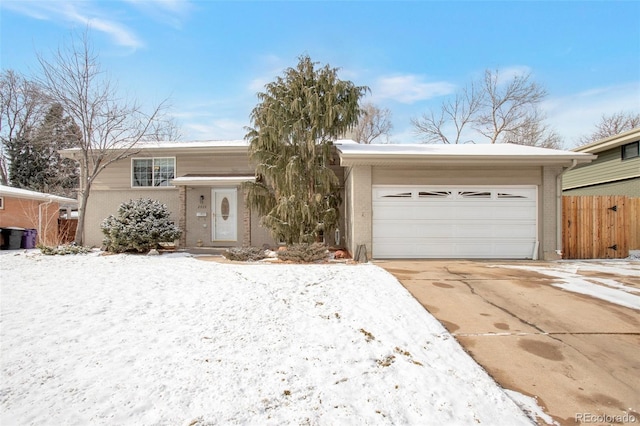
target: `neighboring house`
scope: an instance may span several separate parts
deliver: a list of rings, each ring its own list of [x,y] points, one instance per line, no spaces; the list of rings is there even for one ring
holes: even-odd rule
[[[563,181],[563,195],[625,195],[631,197],[640,197],[640,127],[632,130],[587,144],[574,149],[573,151],[581,153],[597,154],[598,158],[591,163],[579,165],[565,174]]]
[[[37,242],[49,245],[54,245],[60,243],[59,226],[59,220],[62,210],[68,210],[77,209],[77,200],[44,193],[0,185],[0,228],[14,227],[37,230]]]
[[[560,191],[563,172],[572,166],[593,160],[595,155],[507,144],[483,145],[362,145],[349,141],[336,141],[333,168],[343,185],[343,207],[340,229],[326,233],[327,242],[345,247],[353,254],[367,254],[367,258],[484,258],[555,259],[561,249],[561,218]],[[255,171],[248,158],[248,144],[243,141],[224,142],[162,143],[141,146],[134,156],[110,165],[94,181],[87,208],[85,242],[90,245],[101,245],[100,223],[124,201],[144,197],[152,198],[166,203],[183,232],[180,243],[182,247],[208,246],[214,247],[275,245],[268,231],[259,225],[259,217],[245,206],[242,182],[254,179]],[[63,155],[74,159],[78,151],[64,150]]]

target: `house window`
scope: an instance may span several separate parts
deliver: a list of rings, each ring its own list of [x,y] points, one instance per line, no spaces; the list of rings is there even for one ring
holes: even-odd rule
[[[145,158],[141,159],[132,159],[132,187],[157,187],[170,186],[170,182],[175,176],[175,158]]]
[[[0,210],[4,209],[4,197],[1,197],[0,195]]]
[[[640,156],[640,149],[639,151],[640,145],[640,141],[635,141],[637,142],[630,143],[622,146],[621,149],[622,156],[622,160],[628,160],[626,159],[636,158]]]

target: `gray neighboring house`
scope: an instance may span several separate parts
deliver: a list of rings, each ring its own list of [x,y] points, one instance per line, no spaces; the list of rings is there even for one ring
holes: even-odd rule
[[[575,148],[574,152],[596,154],[598,158],[591,163],[579,165],[565,174],[563,181],[563,195],[623,195],[631,197],[640,197],[640,127],[629,131]]]
[[[340,227],[325,234],[328,243],[346,248],[353,254],[366,254],[368,258],[445,258],[558,259],[561,248],[561,201],[562,175],[569,168],[592,161],[596,156],[590,154],[506,144],[488,145],[361,145],[349,140],[336,141],[332,168],[342,183],[343,201]],[[94,183],[88,203],[85,237],[86,244],[100,246],[102,239],[100,224],[105,217],[114,213],[123,201],[143,197],[156,199],[168,205],[176,222],[185,231],[180,242],[181,247],[219,247],[277,245],[268,231],[260,226],[260,217],[245,206],[242,182],[254,179],[255,171],[248,158],[248,145],[244,140],[202,142],[144,144],[133,157],[113,163],[101,173]],[[79,159],[77,150],[64,150],[64,156]]]

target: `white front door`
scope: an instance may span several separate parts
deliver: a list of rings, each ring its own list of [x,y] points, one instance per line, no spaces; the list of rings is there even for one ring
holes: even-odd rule
[[[212,241],[237,241],[237,188],[212,188]]]

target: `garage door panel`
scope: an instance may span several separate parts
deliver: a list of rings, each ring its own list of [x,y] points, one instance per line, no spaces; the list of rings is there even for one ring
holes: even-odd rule
[[[391,224],[385,221],[373,221],[373,235],[374,239],[379,238],[402,238],[415,239],[417,234],[420,238],[427,237],[451,237],[455,236],[455,226],[449,223],[440,223],[440,221],[429,222],[421,221],[407,221],[406,226],[398,226],[395,222]]]
[[[532,232],[535,232],[535,226],[531,226],[530,224],[518,225],[513,225],[511,224],[502,226],[494,224],[479,224],[473,225],[463,224],[455,227],[455,236],[461,238],[483,238],[495,240],[508,240],[512,238],[526,238],[532,235]]]
[[[520,259],[532,257],[537,237],[537,191],[535,187],[429,187],[408,186],[388,188],[373,187],[373,253],[376,258],[507,258]]]

